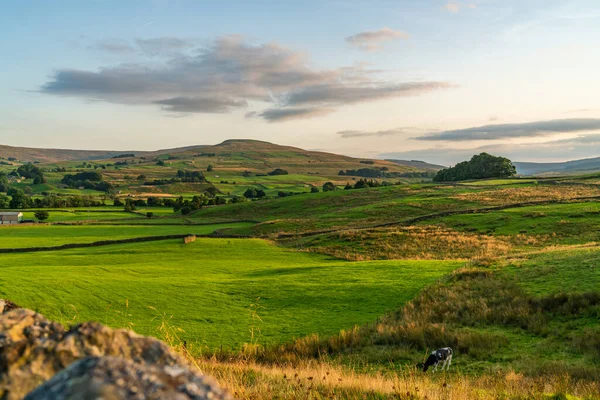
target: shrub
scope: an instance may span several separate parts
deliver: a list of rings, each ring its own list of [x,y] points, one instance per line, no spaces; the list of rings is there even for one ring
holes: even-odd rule
[[[43,221],[49,218],[49,214],[48,211],[44,210],[36,210],[34,213],[35,218],[39,220],[39,221]]]
[[[327,182],[323,185],[323,189],[322,187],[323,192],[333,191],[336,190],[336,186],[331,182]]]
[[[278,168],[276,168],[276,169],[268,173],[269,176],[286,175],[288,175],[288,171]]]

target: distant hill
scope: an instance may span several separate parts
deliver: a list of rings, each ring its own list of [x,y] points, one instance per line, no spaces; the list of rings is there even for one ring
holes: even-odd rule
[[[184,161],[197,159],[219,164],[222,169],[235,170],[253,169],[266,171],[275,167],[285,166],[290,172],[301,172],[306,173],[308,165],[324,174],[335,175],[341,170],[349,169],[386,167],[391,171],[411,171],[423,168],[382,160],[367,160],[369,165],[365,165],[365,160],[326,152],[310,151],[294,147],[279,145],[263,141],[240,139],[231,139],[216,145],[199,145],[153,151],[111,150],[82,150],[52,149],[0,146],[0,157],[7,159],[11,156],[22,162],[54,163],[68,161],[91,161],[108,160],[123,155],[130,155],[124,158],[145,158],[148,163],[150,158],[169,155],[173,159]]]
[[[154,151],[106,150],[82,150],[60,149],[31,148],[0,145],[0,157],[5,159],[14,158],[22,162],[54,163],[64,161],[81,161],[104,160],[124,154],[135,154],[135,156],[157,156],[163,154],[185,151],[191,149],[199,149],[204,146],[193,146],[171,149],[166,149]]]
[[[104,159],[109,158],[122,153],[121,151],[87,150],[50,149],[37,148],[17,147],[0,145],[0,157],[6,158],[15,158],[20,161],[48,163],[63,161],[88,160]]]
[[[542,175],[563,174],[572,174],[576,173],[600,171],[600,157],[594,158],[575,160],[565,162],[547,163],[521,162],[515,162],[513,163],[517,169],[517,173],[523,175]]]
[[[430,171],[437,171],[448,167],[445,166],[432,164],[423,161],[415,160],[407,160],[385,159],[388,161],[401,165],[416,168],[421,170]]]
[[[331,153],[305,150],[300,148],[279,145],[263,141],[242,139],[232,139],[213,146],[205,146],[186,149],[174,149],[167,153],[182,160],[196,159],[196,164],[202,164],[202,159],[213,164],[218,164],[220,169],[232,170],[241,170],[248,169],[267,172],[275,168],[283,168],[292,173],[305,173],[310,172],[325,175],[336,176],[340,170],[366,168],[381,168],[386,167],[391,171],[401,172],[417,170],[417,168],[399,165],[385,160],[367,160]],[[164,155],[168,152],[160,150]]]

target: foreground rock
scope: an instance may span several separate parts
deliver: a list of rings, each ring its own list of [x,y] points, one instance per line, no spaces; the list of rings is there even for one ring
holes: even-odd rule
[[[1,299],[0,300],[0,314],[6,313],[11,310],[20,308],[20,307],[13,303],[7,300]]]
[[[41,315],[27,309],[16,309],[0,315],[0,400],[22,399],[64,399],[68,398],[89,399],[143,399],[147,398],[204,399],[229,399],[230,397],[209,378],[198,373],[180,356],[163,343],[155,339],[141,336],[126,330],[113,330],[96,323],[84,323],[67,330],[60,324],[49,321]]]

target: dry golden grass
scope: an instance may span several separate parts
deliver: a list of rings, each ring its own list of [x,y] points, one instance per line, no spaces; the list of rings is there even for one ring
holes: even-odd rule
[[[348,230],[329,235],[323,244],[311,243],[310,251],[328,254],[341,258],[352,260],[396,259],[469,259],[494,258],[507,255],[513,250],[513,243],[537,243],[538,239],[524,235],[517,238],[466,233],[439,226],[413,226],[411,227],[399,227],[368,230]]]
[[[386,374],[364,374],[320,361],[308,361],[298,365],[269,366],[250,362],[222,362],[211,359],[198,360],[198,365],[204,373],[212,376],[237,398],[244,399],[419,399],[442,400],[487,399],[548,399],[549,395],[557,399],[566,398],[561,396],[568,395],[586,399],[596,399],[600,397],[600,384],[592,382],[574,382],[566,376],[531,378],[512,371],[477,377],[471,377],[451,372],[423,373],[414,369]]]
[[[463,193],[451,197],[462,201],[477,202],[485,205],[498,206],[513,203],[518,203],[536,201],[560,201],[584,197],[600,196],[600,188],[591,186],[573,186],[561,185],[549,186],[545,185],[540,187],[532,186],[518,187],[484,191]]]

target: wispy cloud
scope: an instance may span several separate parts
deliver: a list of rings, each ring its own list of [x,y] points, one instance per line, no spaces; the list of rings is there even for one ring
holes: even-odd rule
[[[451,165],[469,159],[472,155],[484,152],[507,157],[514,161],[534,161],[541,162],[564,161],[583,158],[600,157],[600,134],[589,134],[585,135],[579,135],[573,138],[547,141],[543,143],[525,144],[496,144],[464,149],[450,146],[446,146],[402,152],[391,152],[379,154],[379,158],[415,159],[445,165]]]
[[[150,58],[148,63],[127,64],[105,67],[95,71],[72,69],[62,69],[55,72],[51,80],[40,87],[41,92],[49,95],[79,97],[86,100],[103,101],[122,104],[138,104],[157,105],[168,112],[201,113],[224,113],[248,107],[267,106],[265,110],[257,110],[255,115],[271,122],[320,116],[347,105],[385,99],[419,95],[427,92],[455,87],[451,83],[438,81],[406,82],[387,81],[380,78],[379,71],[370,70],[364,65],[320,70],[309,67],[309,61],[305,55],[274,43],[255,45],[248,44],[241,35],[220,37],[207,47],[191,49],[189,41],[172,38],[145,39],[136,41],[136,47],[149,57],[161,55],[162,64],[157,64],[156,59]]]
[[[88,49],[93,50],[116,54],[120,55],[129,53],[133,53],[136,51],[134,47],[130,45],[127,41],[119,39],[104,39],[88,46]]]
[[[558,119],[560,120],[539,121],[527,123],[499,124],[453,130],[449,130],[421,136],[414,138],[418,140],[433,141],[460,141],[493,140],[512,138],[546,136],[559,133],[570,133],[587,131],[600,130],[600,119]]]
[[[176,97],[174,98],[158,100],[153,103],[163,106],[164,110],[173,112],[190,113],[198,112],[199,109],[206,113],[227,113],[236,109],[245,108],[249,105],[245,100],[236,101],[231,99],[221,98],[185,97]]]
[[[449,2],[443,6],[444,9],[448,11],[453,13],[457,13],[460,11],[460,7],[459,3],[453,2]]]
[[[158,37],[146,39],[139,38],[131,42],[121,39],[106,39],[100,40],[87,46],[88,49],[98,51],[116,54],[124,54],[128,53],[151,57],[160,56],[169,56],[173,57],[185,50],[189,49],[194,46],[194,41],[186,38],[168,37]]]
[[[346,139],[368,137],[380,137],[389,136],[408,135],[412,135],[422,133],[423,129],[412,127],[401,127],[393,129],[374,131],[347,130],[345,130],[336,132],[340,137]]]
[[[335,110],[328,108],[274,108],[265,110],[259,113],[251,114],[251,113],[247,116],[257,116],[262,118],[269,122],[278,122],[296,119],[303,119],[326,115],[331,113]]]
[[[186,49],[188,49],[194,46],[193,40],[174,37],[157,37],[159,38],[141,39],[137,39],[136,44],[143,53],[150,56],[167,55],[173,55]]]
[[[466,7],[470,9],[474,9],[477,8],[477,5],[473,3],[461,3],[452,1],[448,1],[442,8],[447,11],[453,13],[457,13],[462,9],[460,8]]]
[[[346,42],[362,50],[369,51],[374,51],[381,50],[384,44],[387,42],[398,39],[407,39],[411,36],[407,33],[402,31],[395,30],[385,27],[376,31],[366,31],[347,37]]]

